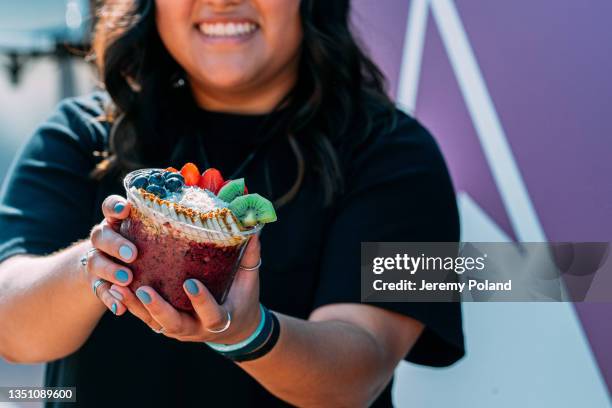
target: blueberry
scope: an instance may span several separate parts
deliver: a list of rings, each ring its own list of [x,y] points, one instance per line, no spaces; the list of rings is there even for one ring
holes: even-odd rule
[[[183,183],[184,183],[184,177],[179,173],[171,172],[167,172],[164,176],[165,180],[169,180],[173,178],[178,179]]]
[[[165,183],[165,186],[167,190],[171,192],[175,192],[179,191],[182,187],[183,183],[180,179],[173,177],[172,178],[168,178]]]
[[[146,189],[147,192],[154,194],[161,198],[163,198],[166,196],[167,192],[165,188],[155,184],[150,184]]]
[[[160,173],[155,173],[150,175],[149,174],[148,180],[150,184],[153,184],[162,187],[164,184],[164,180],[165,182],[163,175]]]
[[[149,183],[146,176],[139,176],[132,180],[132,187],[139,188],[145,188],[147,187]]]

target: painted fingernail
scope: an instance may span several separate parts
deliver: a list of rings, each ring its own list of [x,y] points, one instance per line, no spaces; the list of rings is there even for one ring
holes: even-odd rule
[[[125,260],[130,260],[133,254],[132,250],[129,246],[123,245],[119,248],[119,256]]]
[[[115,204],[114,209],[115,213],[119,214],[120,213],[124,210],[125,206],[125,204],[120,202]]]
[[[117,313],[117,307],[116,303],[113,303],[111,309],[112,313],[116,315]]]
[[[120,301],[124,300],[123,299],[123,295],[119,292],[113,289],[109,289],[109,293],[116,299]]]
[[[136,292],[137,297],[145,304],[149,304],[152,300],[151,296],[145,291],[139,288]]]
[[[118,281],[123,282],[127,282],[129,278],[129,275],[126,270],[120,269],[115,272],[115,277]]]
[[[196,283],[193,279],[189,279],[184,282],[185,287],[190,294],[192,295],[196,295],[199,293],[199,289]]]

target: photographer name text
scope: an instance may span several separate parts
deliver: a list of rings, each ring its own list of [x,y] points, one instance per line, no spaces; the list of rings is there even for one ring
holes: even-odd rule
[[[503,282],[491,282],[487,280],[481,281],[472,279],[465,282],[429,282],[425,280],[417,282],[404,279],[396,282],[387,282],[379,279],[373,281],[373,288],[377,291],[452,291],[462,293],[467,287],[468,291],[472,290],[481,291],[512,291],[512,281],[510,280]]]

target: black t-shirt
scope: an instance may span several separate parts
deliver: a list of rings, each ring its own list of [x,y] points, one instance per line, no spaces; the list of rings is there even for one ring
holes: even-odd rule
[[[265,227],[262,232],[261,302],[270,309],[304,319],[316,308],[325,304],[360,301],[360,242],[365,241],[459,241],[459,225],[454,193],[444,161],[433,138],[416,120],[398,111],[396,125],[388,131],[379,122],[365,143],[356,150],[345,171],[346,191],[329,207],[322,206],[322,184],[307,161],[303,186],[295,198],[277,211],[278,221]],[[267,391],[235,364],[218,355],[203,344],[181,342],[156,334],[131,314],[118,317],[107,311],[82,347],[67,357],[48,363],[45,380],[46,386],[76,386],[79,406],[212,406],[269,407],[286,405]],[[86,97],[65,100],[49,120],[37,129],[17,158],[4,187],[0,205],[0,261],[16,254],[47,254],[88,236],[92,226],[102,220],[101,201],[110,194],[124,194],[120,180],[108,178],[98,183],[87,176],[100,159],[92,153],[104,150],[108,143],[109,125],[99,120],[107,95],[96,93]],[[232,174],[262,140],[272,140],[242,172],[250,191],[278,196],[291,187],[296,175],[296,159],[285,137],[262,138],[260,130],[274,118],[269,115],[245,115],[200,111],[197,118],[203,125],[207,160],[225,175]],[[436,367],[450,365],[464,355],[460,305],[447,303],[382,303],[377,306],[411,316],[427,327],[405,360]],[[391,406],[391,383],[381,395],[374,406]],[[184,163],[167,163],[176,167]]]

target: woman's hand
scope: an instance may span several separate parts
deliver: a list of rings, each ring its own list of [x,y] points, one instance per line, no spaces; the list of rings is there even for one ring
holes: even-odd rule
[[[120,259],[128,264],[137,258],[137,247],[118,233],[121,221],[130,215],[130,205],[125,198],[117,195],[107,196],[102,205],[104,220],[93,228],[90,234],[90,239],[92,247],[87,253],[86,270],[89,287],[93,288],[94,283],[100,279],[107,281],[97,287],[95,291],[97,295],[107,308],[117,315],[123,314],[126,310],[125,306],[114,297],[110,288],[111,284],[120,287],[128,286],[133,276],[130,269],[115,262],[114,259]]]
[[[200,342],[204,341],[229,344],[237,343],[245,339],[254,332],[260,321],[259,294],[259,269],[249,270],[239,268],[227,298],[220,306],[204,285],[196,279],[189,279],[182,285],[194,308],[195,314],[178,311],[161,297],[154,289],[148,286],[143,286],[137,289],[135,295],[130,289],[115,281],[110,290],[130,312],[139,318],[153,330],[178,340]],[[250,268],[258,264],[260,257],[260,239],[255,235],[249,241],[240,266]],[[225,327],[228,321],[228,312],[232,318],[229,328],[221,333],[211,333]]]

